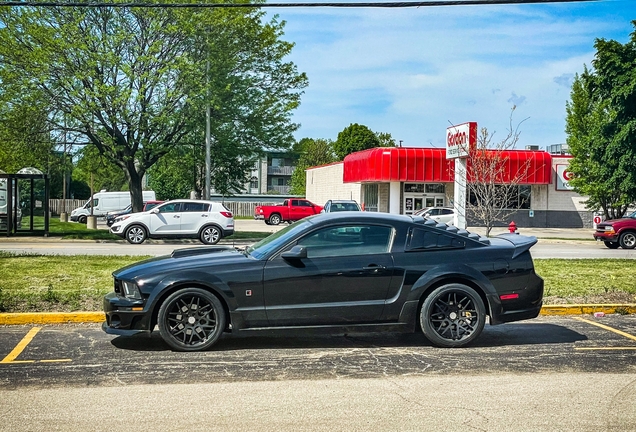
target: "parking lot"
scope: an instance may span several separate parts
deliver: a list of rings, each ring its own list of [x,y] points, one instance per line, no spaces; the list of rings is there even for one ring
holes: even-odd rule
[[[488,326],[473,346],[462,349],[441,349],[432,347],[421,334],[383,334],[317,335],[286,333],[226,335],[212,351],[197,353],[171,352],[157,334],[126,338],[106,335],[97,324],[84,324],[53,326],[8,326],[0,328],[0,380],[5,388],[100,385],[121,385],[122,375],[126,384],[243,381],[287,379],[366,378],[385,376],[457,374],[469,371],[473,374],[579,371],[583,372],[636,373],[636,315],[609,315],[600,319],[588,316],[542,317],[522,323]]]

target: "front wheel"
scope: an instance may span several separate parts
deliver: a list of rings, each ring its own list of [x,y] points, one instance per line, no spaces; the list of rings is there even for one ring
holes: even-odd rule
[[[158,315],[158,322],[161,338],[172,348],[178,351],[199,351],[207,349],[216,343],[224,330],[226,321],[225,312],[220,300],[210,292],[199,288],[186,288],[175,292],[168,297],[161,306]]]
[[[626,232],[622,233],[619,240],[620,244],[620,246],[624,249],[634,249],[636,246],[636,233],[632,232]]]
[[[420,313],[420,322],[423,333],[431,343],[439,347],[447,347],[452,348],[464,346],[478,337],[484,328],[486,313],[484,304],[481,298],[475,290],[465,285],[453,283],[436,288],[424,301]]]
[[[616,242],[604,241],[604,244],[607,248],[612,249],[616,249],[619,247],[619,243]]]
[[[270,224],[273,225],[279,225],[282,220],[280,215],[278,214],[272,214],[269,219]]]
[[[79,223],[86,224],[87,220],[87,217],[85,215],[81,215],[80,217],[79,215],[78,221]]]
[[[202,229],[200,236],[200,241],[205,244],[209,245],[213,245],[218,243],[222,236],[220,229],[215,226],[207,226]]]
[[[144,228],[138,225],[134,225],[128,228],[127,228],[125,236],[127,241],[132,244],[140,244],[144,242],[147,236],[146,232]]]

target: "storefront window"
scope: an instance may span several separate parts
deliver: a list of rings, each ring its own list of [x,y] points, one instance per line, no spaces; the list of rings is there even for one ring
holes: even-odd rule
[[[445,193],[445,185],[443,184],[426,184],[425,187],[425,192],[428,193]]]
[[[495,203],[496,207],[511,209],[531,209],[531,186],[527,185],[519,185],[515,186],[507,185],[497,185],[493,198],[499,202]],[[469,201],[472,206],[479,206],[479,197],[471,190],[469,193]],[[505,205],[501,202],[505,200]]]
[[[408,192],[423,193],[424,191],[424,184],[409,183],[405,183],[404,186],[404,192]]]

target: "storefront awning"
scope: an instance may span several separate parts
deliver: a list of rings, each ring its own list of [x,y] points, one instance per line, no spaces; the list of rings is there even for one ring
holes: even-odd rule
[[[446,160],[446,148],[421,148],[387,147],[385,148],[375,148],[350,154],[344,160],[343,179],[345,183],[384,182],[454,182],[454,160]],[[551,154],[542,151],[510,150],[499,151],[491,150],[491,154],[498,152],[500,160],[504,162],[506,168],[502,178],[502,182],[509,182],[521,173],[518,184],[551,184]],[[470,177],[470,165],[468,168]]]

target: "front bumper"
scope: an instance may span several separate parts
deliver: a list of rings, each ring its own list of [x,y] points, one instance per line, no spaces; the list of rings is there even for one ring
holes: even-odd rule
[[[79,218],[79,216],[75,215],[76,216],[71,215],[70,218],[71,221],[73,222],[77,222]]]
[[[104,297],[103,306],[106,317],[106,321],[103,323],[102,328],[106,333],[126,336],[130,336],[142,332],[148,332],[152,331],[151,325],[152,319],[150,311],[146,310],[143,300],[132,300],[118,296],[115,292],[111,292]],[[143,309],[141,310],[132,310],[134,309]]]
[[[594,239],[597,241],[618,242],[619,240],[619,236],[617,233],[613,231],[609,232],[598,232],[598,231],[593,234]]]

